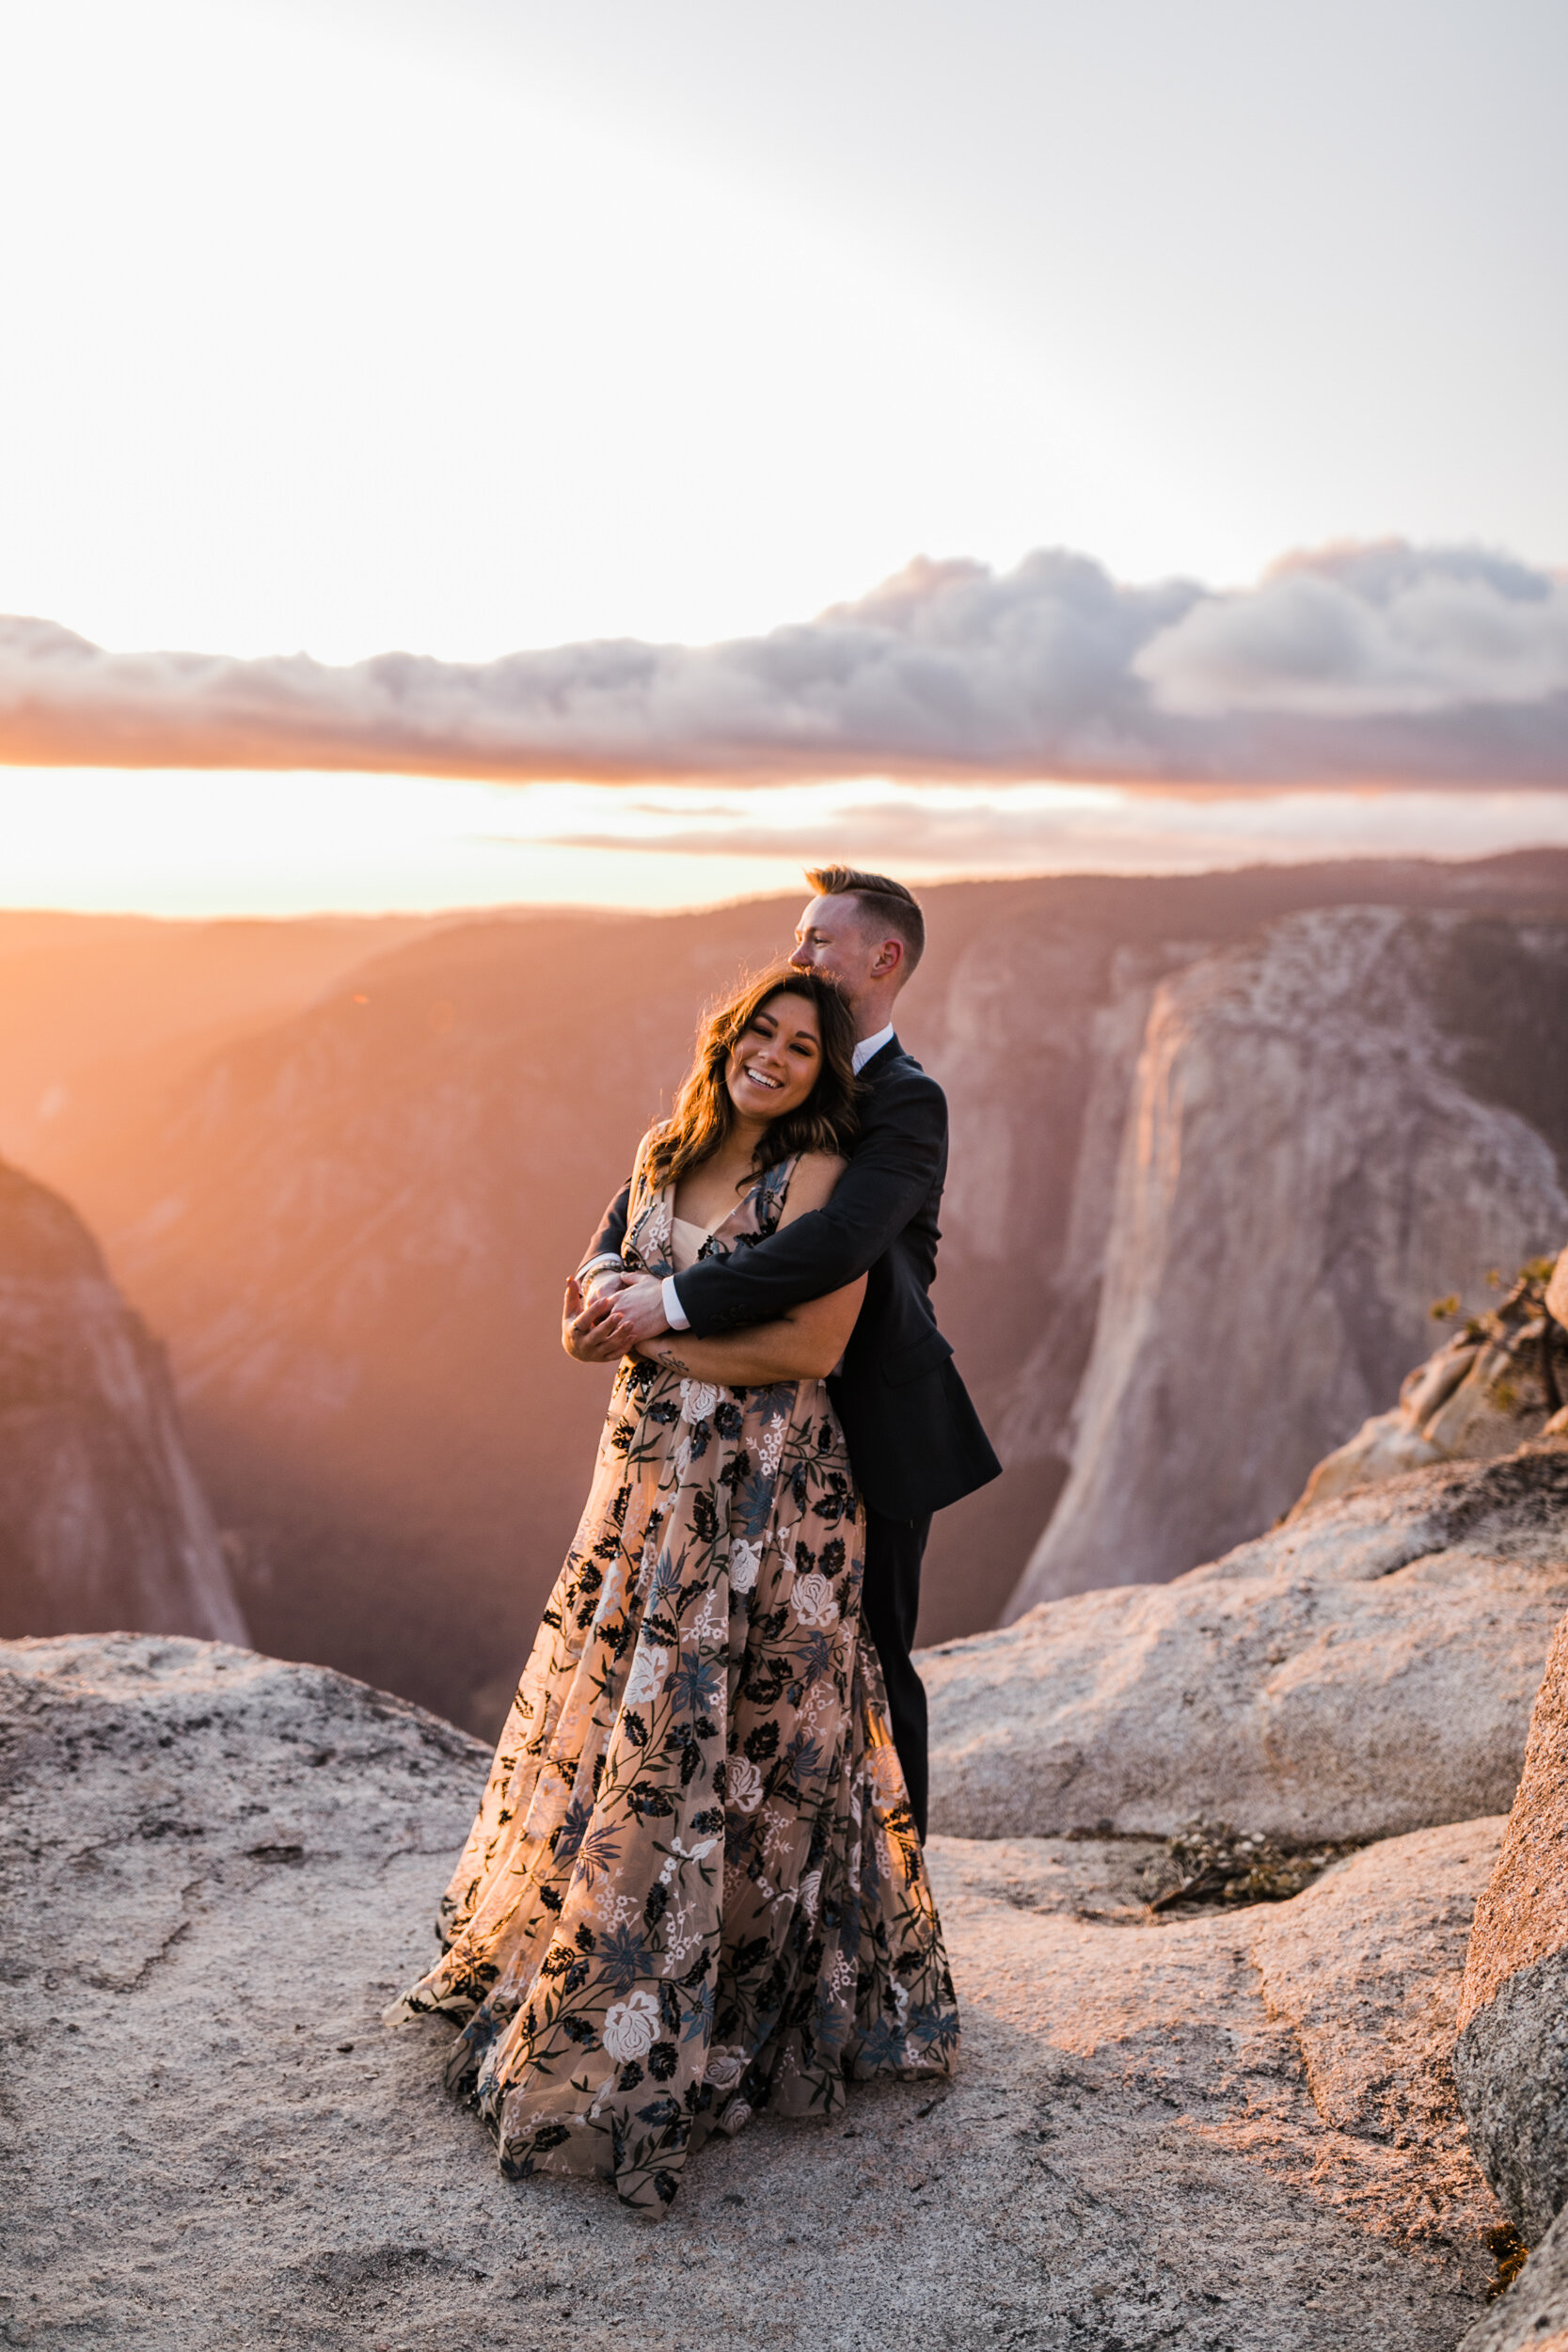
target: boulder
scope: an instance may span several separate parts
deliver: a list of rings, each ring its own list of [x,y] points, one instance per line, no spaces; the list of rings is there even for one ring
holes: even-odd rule
[[[1533,1714],[1523,1772],[1497,1868],[1480,1901],[1465,1975],[1455,2069],[1476,2153],[1526,2244],[1538,2245],[1568,2200],[1568,1626],[1558,1629]]]
[[[1568,1452],[1535,1445],[1495,1463],[1436,1465],[1322,1507],[1165,1585],[1118,1587],[1042,1604],[1013,1625],[921,1653],[930,1707],[933,1826],[951,1836],[1057,1835],[1093,1827],[1166,1836],[1202,1817],[1291,1842],[1376,1837],[1505,1809],[1513,1798],[1551,1633],[1568,1603]]]
[[[1548,1311],[1560,1327],[1568,1329],[1568,1247],[1558,1257],[1545,1292],[1545,1304]]]
[[[1568,1385],[1568,1342],[1548,1310],[1548,1278],[1556,1279],[1551,1260],[1543,1260],[1523,1270],[1511,1293],[1493,1312],[1476,1317],[1405,1377],[1396,1409],[1369,1419],[1353,1438],[1316,1466],[1291,1518],[1333,1499],[1441,1459],[1496,1459],[1546,1432],[1562,1410]],[[1568,1263],[1568,1250],[1557,1263]]]
[[[217,1527],[190,1462],[164,1354],[113,1284],[93,1236],[64,1199],[0,1162],[0,1635],[126,1628],[245,1640],[246,1634]]]
[[[633,2336],[649,2352],[731,2342],[770,2352],[873,2343],[1078,2347],[1103,2352],[1447,2352],[1483,2306],[1498,2208],[1465,2150],[1444,2072],[1469,1907],[1494,1859],[1497,1820],[1431,1830],[1354,1855],[1286,1904],[1153,1916],[1137,1899],[1147,1840],[933,1839],[930,1853],[964,2016],[961,2067],[952,2085],[865,2087],[833,2128],[768,2122],[700,2152],[669,2220],[650,2231],[596,2183],[503,2180],[485,2132],[440,2086],[451,2027],[434,2019],[388,2034],[378,2010],[429,1958],[429,1918],[485,1772],[485,1751],[446,1724],[335,1674],[187,1641],[111,1636],[0,1647],[5,1897],[0,2021],[9,2049],[4,2340],[55,2352],[87,2343],[167,2352],[457,2344],[483,2352],[549,2343],[594,2352]]]

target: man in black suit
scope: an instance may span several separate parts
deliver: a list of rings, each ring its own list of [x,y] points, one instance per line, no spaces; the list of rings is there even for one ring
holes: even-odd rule
[[[839,984],[856,1019],[855,1066],[863,1083],[860,1134],[849,1163],[827,1205],[729,1258],[705,1260],[661,1283],[644,1277],[594,1303],[581,1321],[606,1359],[668,1330],[689,1329],[702,1338],[769,1321],[866,1275],[866,1294],[840,1371],[829,1383],[868,1518],[863,1613],[882,1664],[895,1739],[921,1836],[927,1828],[927,1696],[912,1661],[921,1566],[932,1514],[995,1477],[1001,1469],[952,1360],[928,1300],[939,1240],[937,1216],[947,1166],[947,1113],[942,1090],[902,1048],[893,1027],[893,1005],[924,952],[924,916],[909,890],[886,877],[830,866],[807,873],[816,895],[800,920],[791,962],[825,973]],[[626,1229],[626,1189],[609,1210],[578,1278],[617,1258]]]

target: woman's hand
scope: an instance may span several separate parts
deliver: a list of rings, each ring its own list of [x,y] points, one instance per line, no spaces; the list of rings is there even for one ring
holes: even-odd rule
[[[582,1289],[574,1276],[567,1282],[563,1303],[562,1334],[563,1350],[576,1360],[593,1363],[615,1361],[626,1352],[624,1344],[606,1329],[616,1294],[613,1286],[603,1282],[594,1285],[594,1295],[585,1302]]]

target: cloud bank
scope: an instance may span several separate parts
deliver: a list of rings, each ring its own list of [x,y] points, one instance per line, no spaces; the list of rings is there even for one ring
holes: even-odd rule
[[[298,656],[252,660],[179,653],[111,654],[47,620],[0,618],[0,759],[18,764],[380,770],[499,778],[788,780],[862,774],[965,778],[1050,776],[1149,783],[1379,783],[1568,785],[1568,579],[1485,550],[1388,543],[1291,556],[1248,590],[1220,594],[1187,580],[1129,587],[1085,556],[1039,550],[1005,574],[974,563],[918,561],[864,597],[763,636],[696,647],[607,640],[464,665],[399,652],[341,668]]]

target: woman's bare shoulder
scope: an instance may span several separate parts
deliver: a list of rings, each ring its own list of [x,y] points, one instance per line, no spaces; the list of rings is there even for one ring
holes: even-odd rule
[[[783,1223],[825,1205],[848,1162],[842,1155],[826,1152],[814,1152],[801,1154],[791,1174]]]

